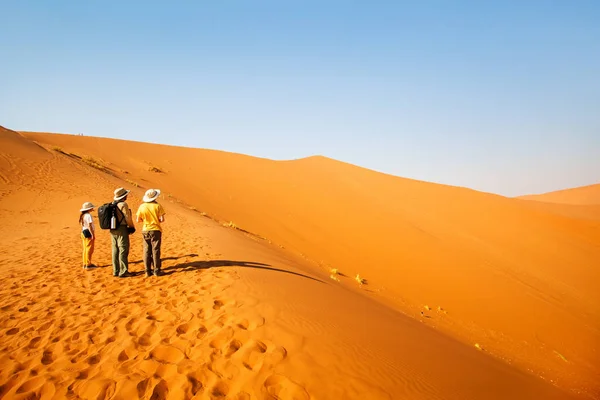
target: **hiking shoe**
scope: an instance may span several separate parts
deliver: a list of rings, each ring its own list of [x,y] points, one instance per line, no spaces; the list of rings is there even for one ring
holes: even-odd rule
[[[164,276],[165,274],[164,272],[160,271],[156,271],[155,273],[154,271],[154,276]]]
[[[127,271],[125,272],[124,273],[119,275],[120,278],[132,277],[134,275],[128,271]]]

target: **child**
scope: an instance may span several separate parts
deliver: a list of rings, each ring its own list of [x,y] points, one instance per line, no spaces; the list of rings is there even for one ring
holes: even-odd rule
[[[79,224],[81,225],[82,229],[81,235],[83,247],[83,269],[94,268],[97,267],[91,263],[92,257],[94,250],[95,234],[95,230],[92,215],[90,214],[94,209],[95,206],[89,202],[85,202],[80,210]]]

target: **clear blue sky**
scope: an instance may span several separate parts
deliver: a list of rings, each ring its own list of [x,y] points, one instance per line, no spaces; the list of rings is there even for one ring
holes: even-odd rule
[[[600,182],[600,1],[587,1],[313,1],[45,1],[9,0],[0,2],[0,124],[12,129],[64,132],[224,150],[277,159],[290,159],[319,154],[400,176],[462,186],[512,196]]]

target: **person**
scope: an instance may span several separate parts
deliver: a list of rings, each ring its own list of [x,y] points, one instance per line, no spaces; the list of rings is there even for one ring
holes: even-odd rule
[[[113,202],[117,207],[115,228],[110,230],[111,235],[112,249],[113,276],[123,278],[132,276],[128,269],[128,259],[130,247],[130,242],[129,235],[135,231],[130,209],[126,201],[130,191],[123,188],[119,188],[114,191],[114,197]]]
[[[145,194],[143,198],[143,202],[139,207],[136,214],[136,220],[138,223],[143,222],[142,234],[143,236],[143,260],[147,277],[164,275],[161,269],[161,253],[162,231],[161,223],[165,221],[165,212],[162,206],[156,201],[161,192],[159,189],[149,189]]]
[[[81,235],[83,247],[83,269],[93,268],[97,267],[92,262],[92,256],[94,251],[95,237],[95,229],[91,213],[95,207],[91,202],[85,202],[80,210],[79,223],[81,227]]]

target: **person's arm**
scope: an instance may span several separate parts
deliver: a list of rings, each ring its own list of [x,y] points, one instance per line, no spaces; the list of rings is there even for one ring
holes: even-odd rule
[[[91,233],[91,238],[89,239],[94,240],[95,238],[95,229],[92,215],[89,213],[85,215],[88,221],[88,225],[90,233]]]
[[[161,223],[165,221],[165,212],[162,206],[163,205],[159,205],[160,207],[159,212],[160,210],[159,221]]]
[[[123,203],[121,210],[125,216],[127,225],[129,227],[134,227],[133,218],[132,220],[132,215],[131,211],[126,203]]]

